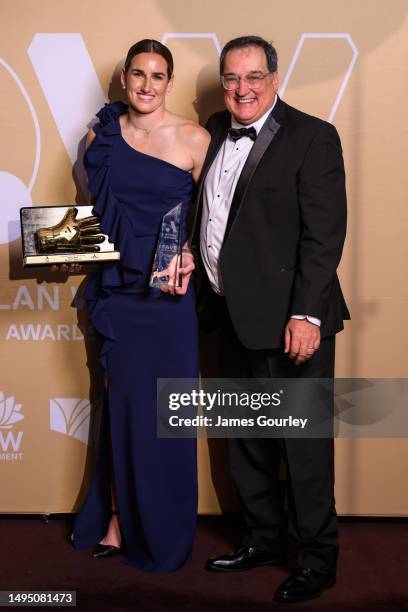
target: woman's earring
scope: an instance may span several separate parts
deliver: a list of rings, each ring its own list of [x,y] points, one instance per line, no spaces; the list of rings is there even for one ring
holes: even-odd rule
[[[126,89],[126,86],[124,85],[122,85],[122,89]]]

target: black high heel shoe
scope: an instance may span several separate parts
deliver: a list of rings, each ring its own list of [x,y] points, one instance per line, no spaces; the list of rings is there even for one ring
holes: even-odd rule
[[[111,557],[119,554],[121,551],[120,547],[118,547],[111,545],[106,545],[98,543],[94,548],[92,554],[92,558],[95,559]]]
[[[94,548],[92,554],[92,559],[106,558],[118,555],[121,551],[120,547],[98,543]],[[120,513],[117,511],[112,511],[112,516]]]

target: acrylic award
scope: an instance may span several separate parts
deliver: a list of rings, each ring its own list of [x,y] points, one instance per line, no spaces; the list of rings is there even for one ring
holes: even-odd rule
[[[182,257],[181,253],[182,249],[181,240],[181,224],[183,204],[181,203],[164,215],[162,221],[155,253],[153,267],[149,285],[158,288],[166,286],[171,287],[181,287],[182,281],[179,271]]]

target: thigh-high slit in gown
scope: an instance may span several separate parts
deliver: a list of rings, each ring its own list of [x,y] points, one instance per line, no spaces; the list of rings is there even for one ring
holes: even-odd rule
[[[158,438],[156,434],[156,378],[198,378],[197,328],[194,301],[194,290],[191,284],[186,295],[175,296],[147,287],[162,217],[182,201],[186,212],[193,188],[192,174],[163,160],[141,153],[126,143],[121,134],[119,115],[126,112],[127,106],[118,102],[105,106],[98,114],[99,122],[94,128],[96,137],[86,152],[85,161],[90,191],[95,199],[94,212],[101,218],[101,227],[121,253],[121,261],[103,264],[88,281],[83,294],[96,335],[100,369],[100,419],[95,467],[89,490],[74,524],[73,541],[77,548],[93,547],[105,536],[111,515],[109,444],[112,450],[112,462],[123,547],[128,563],[146,571],[171,571],[183,564],[190,556],[196,523],[197,501],[196,440]],[[183,214],[183,238],[186,238],[186,214]],[[104,389],[104,378],[108,379],[107,398]]]

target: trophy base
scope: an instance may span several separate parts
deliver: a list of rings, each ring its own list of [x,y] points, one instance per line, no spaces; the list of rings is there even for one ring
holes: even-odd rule
[[[54,264],[73,263],[99,263],[105,261],[120,260],[120,253],[117,251],[110,251],[112,252],[92,253],[84,253],[70,254],[64,253],[44,255],[31,255],[23,257],[23,264],[25,267],[32,266],[37,266]]]

